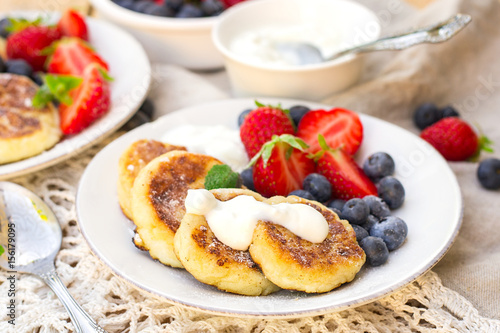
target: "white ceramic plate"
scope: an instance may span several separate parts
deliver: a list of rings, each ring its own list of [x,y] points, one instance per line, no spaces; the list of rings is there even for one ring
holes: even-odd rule
[[[118,129],[132,116],[142,103],[149,89],[151,78],[151,68],[147,57],[142,47],[132,36],[120,29],[106,22],[90,18],[86,18],[89,30],[91,44],[96,50],[109,64],[110,74],[114,79],[111,85],[111,108],[108,113],[78,134],[64,137],[60,142],[50,149],[40,154],[24,160],[3,165],[0,165],[0,179],[5,179],[36,171],[51,166],[79,153]],[[12,13],[11,16],[36,17],[37,13],[30,12]],[[53,20],[59,15],[49,15],[49,20]]]
[[[184,123],[201,124],[222,124],[236,129],[238,113],[254,104],[251,99],[238,99],[217,102],[184,109],[133,130],[110,144],[95,156],[83,174],[78,191],[76,206],[80,228],[93,252],[118,275],[142,289],[164,297],[171,302],[200,310],[224,315],[284,317],[310,315],[339,310],[372,301],[409,283],[435,265],[450,246],[458,232],[461,223],[462,205],[460,190],[454,175],[443,158],[428,144],[416,136],[403,129],[373,117],[361,115],[365,138],[357,157],[358,161],[362,161],[370,154],[379,151],[385,151],[392,155],[397,164],[396,175],[404,185],[407,194],[404,206],[393,213],[408,222],[409,235],[403,246],[390,254],[388,262],[382,266],[373,268],[364,267],[353,281],[328,293],[320,294],[309,294],[284,290],[268,296],[253,297],[230,294],[200,283],[184,270],[171,268],[154,261],[144,252],[139,251],[132,243],[134,225],[121,213],[117,198],[117,170],[119,155],[134,141],[144,138],[160,139],[165,131]],[[327,106],[301,101],[264,99],[260,102],[275,104],[281,102],[284,107],[301,104],[319,108]]]

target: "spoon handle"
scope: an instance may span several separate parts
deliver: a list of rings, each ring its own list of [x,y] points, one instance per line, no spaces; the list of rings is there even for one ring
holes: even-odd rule
[[[407,33],[387,37],[342,51],[331,56],[328,60],[332,60],[347,54],[383,50],[398,50],[405,49],[414,45],[425,43],[437,43],[446,41],[466,26],[471,20],[471,16],[464,14],[457,14],[449,19],[429,27],[412,31]]]
[[[75,327],[76,332],[81,333],[92,333],[90,332],[106,333],[106,331],[97,324],[74,299],[62,282],[57,274],[53,263],[51,263],[44,272],[37,272],[36,275],[40,277],[53,291],[58,297],[68,312]]]

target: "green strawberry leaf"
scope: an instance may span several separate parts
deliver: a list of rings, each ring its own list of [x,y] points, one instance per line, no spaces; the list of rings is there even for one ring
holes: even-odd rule
[[[262,158],[264,166],[265,168],[267,165],[267,163],[271,156],[272,152],[274,148],[277,143],[282,142],[287,143],[291,149],[287,150],[285,158],[286,157],[288,160],[294,148],[304,152],[309,146],[301,139],[292,135],[288,134],[282,134],[281,136],[273,135],[272,139],[265,143],[262,147],[260,151],[252,158],[247,167],[249,167],[253,165],[257,162],[259,158]]]
[[[106,81],[110,82],[114,81],[114,78],[109,75],[109,74],[104,68],[100,67],[98,70],[102,76]]]
[[[72,104],[73,101],[69,94],[74,89],[78,87],[84,79],[69,75],[52,75],[48,74],[43,76],[44,83],[37,92],[32,101],[34,107],[40,108],[46,106],[50,101],[57,100],[68,106]]]
[[[209,190],[221,188],[237,188],[241,186],[240,178],[238,173],[232,171],[228,165],[222,164],[224,165],[214,165],[208,172],[204,183],[205,189]]]
[[[27,28],[28,27],[33,26],[37,26],[42,25],[43,21],[42,17],[39,17],[34,20],[28,20],[24,18],[8,18],[9,22],[9,24],[6,28],[7,32],[13,33],[18,32]]]
[[[5,250],[3,246],[1,244],[0,246],[0,257],[5,251]]]

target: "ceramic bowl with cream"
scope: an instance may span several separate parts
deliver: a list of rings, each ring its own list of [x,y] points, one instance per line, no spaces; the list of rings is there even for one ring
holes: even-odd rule
[[[227,10],[220,16],[213,29],[212,36],[215,45],[224,57],[226,67],[235,96],[260,96],[290,97],[311,100],[320,100],[334,93],[345,89],[356,83],[362,72],[362,55],[348,55],[332,61],[306,65],[297,65],[276,51],[275,44],[286,42],[305,42],[319,48],[324,58],[338,51],[380,38],[380,22],[374,13],[358,3],[347,0],[254,0],[245,2]]]

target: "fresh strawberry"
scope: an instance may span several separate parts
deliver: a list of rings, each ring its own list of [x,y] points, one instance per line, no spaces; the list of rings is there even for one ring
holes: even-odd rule
[[[306,113],[298,125],[297,136],[301,138],[310,146],[309,151],[314,154],[322,149],[317,140],[318,134],[323,135],[331,148],[337,148],[342,147],[345,152],[352,155],[358,150],[363,138],[363,127],[359,117],[356,113],[345,109],[337,108],[328,111],[324,110],[313,110]]]
[[[68,9],[61,17],[57,24],[57,28],[62,36],[73,37],[77,37],[83,40],[88,41],[88,31],[86,23],[84,17],[76,11],[72,9]]]
[[[43,70],[47,55],[44,54],[43,50],[61,37],[60,33],[56,28],[44,26],[31,25],[33,26],[28,26],[22,30],[10,34],[7,40],[6,49],[7,57],[10,59],[23,59],[29,63],[33,68],[34,71],[39,71]]]
[[[97,63],[108,71],[108,65],[90,46],[80,39],[75,37],[65,37],[54,46],[53,53],[48,63],[47,67],[48,73],[59,74],[81,76],[84,70],[90,63]]]
[[[493,151],[487,146],[492,143],[485,137],[480,138],[467,122],[457,117],[449,117],[443,119],[424,129],[421,133],[421,138],[428,142],[437,150],[438,150],[445,159],[451,161],[463,161],[472,157],[482,150]]]
[[[305,150],[307,146],[303,141],[289,134],[284,134],[280,136],[274,135],[270,141],[264,144],[262,148],[255,156],[250,163],[255,165],[253,171],[253,179],[256,190],[261,194],[267,197],[278,195],[286,196],[294,190],[301,189],[304,178],[309,174],[314,172],[315,166],[314,161],[307,157]]]
[[[332,197],[340,199],[347,200],[354,198],[362,198],[368,195],[373,195],[377,196],[377,189],[373,182],[368,178],[360,167],[359,167],[350,154],[346,153],[342,148],[331,149],[328,145],[323,136],[319,135],[318,142],[321,149],[315,156],[317,163],[316,172],[325,176],[332,185]]]
[[[240,137],[249,157],[251,158],[260,151],[263,145],[271,139],[273,135],[290,134],[294,134],[294,128],[290,119],[282,108],[270,106],[265,106],[257,102],[258,108],[251,111],[246,117],[240,129]]]
[[[83,79],[80,85],[75,89],[71,90],[69,94],[72,100],[72,104],[68,105],[63,103],[59,104],[60,122],[61,129],[64,134],[74,134],[83,130],[109,110],[110,104],[110,90],[109,85],[103,73],[104,69],[96,63],[92,63],[83,70]]]
[[[221,1],[225,7],[226,8],[228,8],[237,4],[246,0],[221,0]]]

